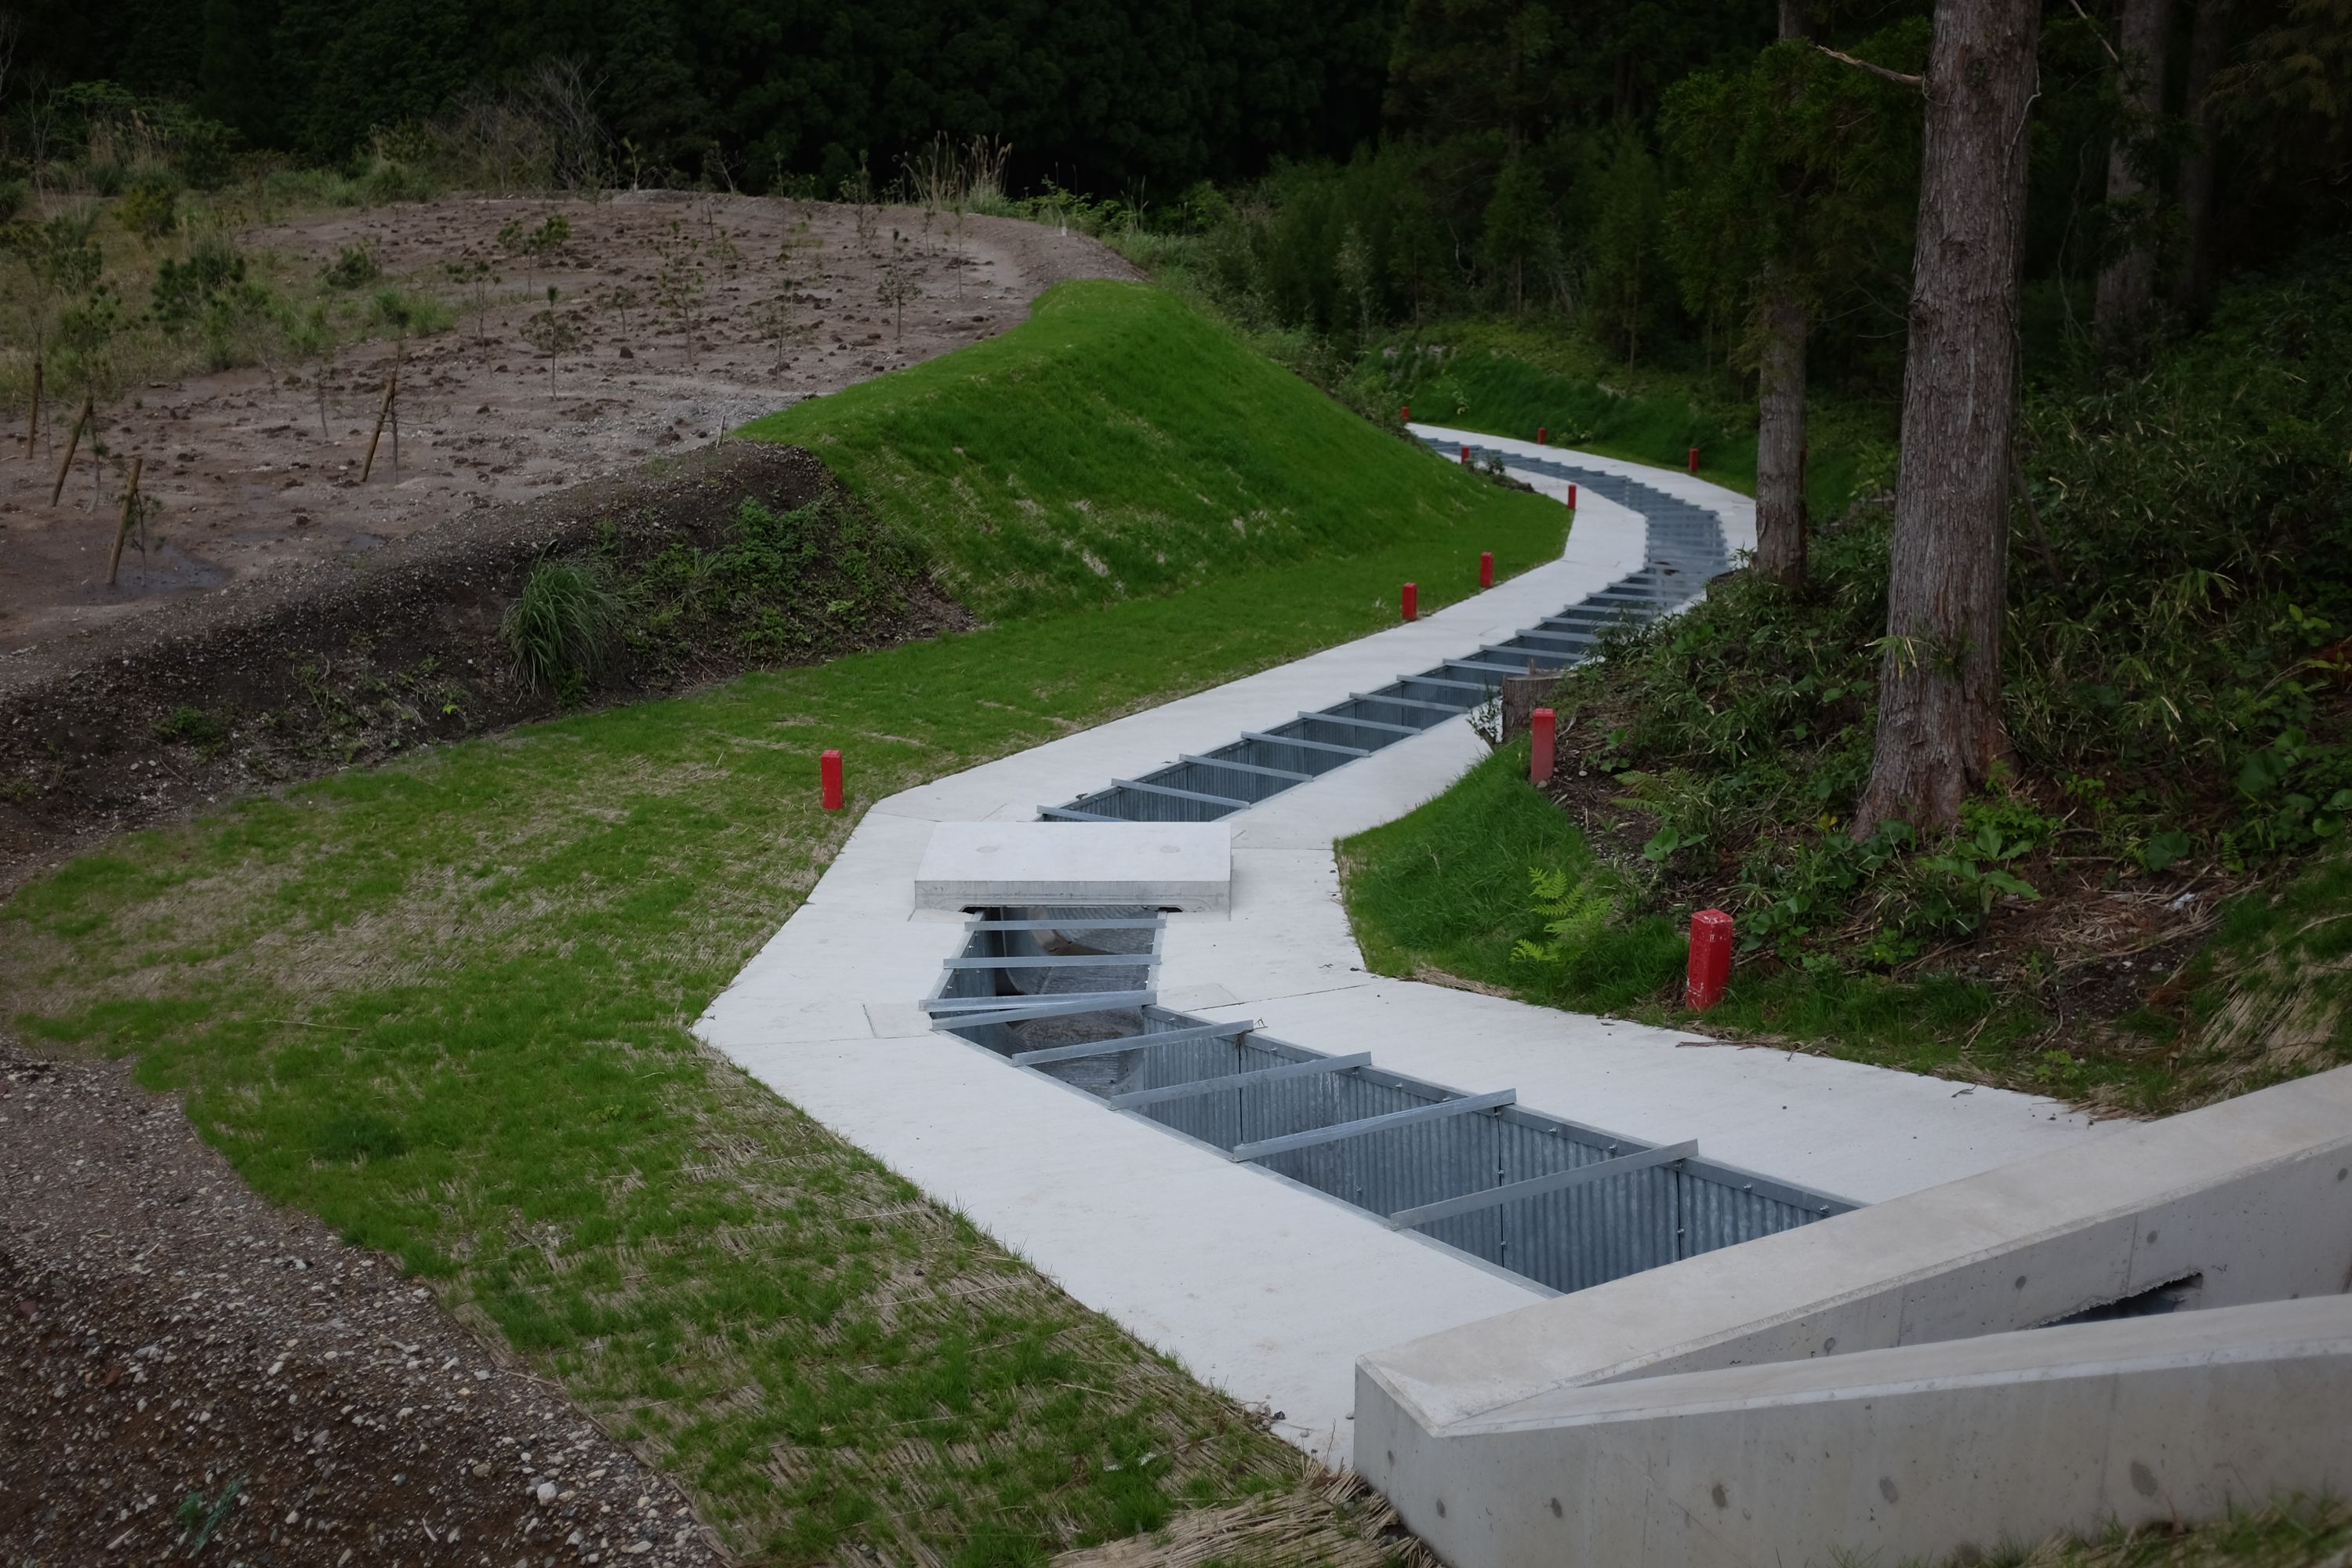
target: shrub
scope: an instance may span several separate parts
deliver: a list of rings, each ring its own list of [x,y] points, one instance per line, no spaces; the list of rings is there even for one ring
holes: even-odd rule
[[[321,278],[330,287],[345,289],[356,289],[373,284],[382,277],[382,267],[370,247],[362,245],[343,247],[336,259],[322,270]]]
[[[168,181],[147,177],[133,184],[122,196],[115,212],[119,223],[128,231],[148,241],[168,234],[177,223],[177,191]]]
[[[500,631],[520,678],[534,692],[552,690],[562,700],[578,697],[604,669],[621,612],[621,604],[596,563],[543,558],[533,566],[520,593],[502,618]]]

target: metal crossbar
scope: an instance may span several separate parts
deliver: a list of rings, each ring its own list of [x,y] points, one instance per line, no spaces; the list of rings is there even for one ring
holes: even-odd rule
[[[1047,1001],[1026,1004],[1011,1003],[1007,998],[963,999],[1007,1004],[994,1008],[982,1009],[944,1006],[940,1004],[956,999],[938,998],[925,1004],[935,1026],[963,1027],[982,1024],[1016,1022],[1087,1013],[1122,1010],[1151,1005],[1158,1000],[1154,991],[1141,990],[1133,992],[1095,993],[1054,997]]]
[[[1310,782],[1315,775],[1307,773],[1218,758],[1180,752],[1179,763],[1188,763],[1281,779],[1296,783]]]
[[[1126,1109],[1207,1095],[1226,1090],[1236,1090],[1257,1085],[1354,1070],[1370,1064],[1370,1052],[1286,1063],[1266,1068],[1107,1096],[1107,1104],[1115,1109]]]
[[[1423,710],[1457,716],[1466,710],[1454,705],[1386,695],[1351,692],[1349,700],[1354,701],[1384,703],[1405,708]]]
[[[1352,726],[1409,736],[1423,732],[1416,727],[1342,716],[1328,712],[1302,712],[1298,715],[1299,719],[1348,726]]]
[[[1388,1216],[1391,1226],[1402,1230],[1515,1201],[1544,1195],[1663,1164],[1675,1163],[1696,1154],[1696,1141],[1689,1141],[1653,1149],[1397,1212]]]
[[[1504,1089],[1479,1095],[1461,1097],[1406,1110],[1236,1145],[1227,1154],[1234,1162],[1248,1162],[1298,1149],[1353,1138],[1378,1131],[1475,1112],[1495,1110],[1516,1103],[1516,1089]]]
[[[1155,1048],[1163,1046],[1227,1037],[1237,1037],[1254,1031],[1255,1024],[1242,1023],[1173,1029],[1142,1035],[1034,1049],[1013,1054],[1009,1059],[1016,1066],[1034,1066],[1129,1050]]]
[[[1251,803],[1245,800],[1134,780],[1113,778],[1112,788],[1135,790],[1173,798],[1183,799],[1235,809],[1246,808]]]
[[[1157,930],[1164,923],[1160,916],[1138,917],[1043,919],[993,919],[971,921],[967,926],[968,931]]]
[[[1276,745],[1287,745],[1358,758],[1372,754],[1368,749],[1263,732],[1244,731],[1241,736],[1244,740]]]
[[[1071,969],[1117,967],[1156,967],[1160,962],[1157,953],[1107,953],[1068,955],[1059,954],[952,957],[942,961],[942,966],[951,972],[992,969]]]

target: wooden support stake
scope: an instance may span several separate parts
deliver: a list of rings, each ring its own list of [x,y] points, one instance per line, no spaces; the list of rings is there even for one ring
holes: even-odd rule
[[[117,535],[110,553],[107,584],[110,588],[116,584],[120,561],[126,539],[138,515],[138,490],[144,458],[133,456]]]
[[[53,489],[51,503],[53,507],[58,504],[84,426],[94,422],[94,408],[91,399],[86,396],[84,404],[77,416],[69,434],[68,446],[62,459]]]
[[[388,377],[385,389],[363,464],[362,483],[367,482],[380,439],[392,407],[396,390],[398,371],[396,366]]]
[[[29,461],[35,458],[37,451],[38,428],[44,385],[44,367],[42,362],[37,358],[33,370],[30,409],[28,419],[26,458]]]

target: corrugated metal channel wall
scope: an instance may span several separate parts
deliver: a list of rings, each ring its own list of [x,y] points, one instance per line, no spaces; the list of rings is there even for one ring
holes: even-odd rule
[[[929,1006],[937,1025],[1029,1069],[1101,1098],[1114,1112],[1141,1117],[1231,1159],[1243,1160],[1556,1291],[1570,1291],[1846,1211],[1853,1204],[1705,1159],[1694,1145],[1662,1146],[1520,1108],[1510,1091],[1467,1094],[1379,1068],[1363,1057],[1329,1057],[1262,1033],[1247,1023],[1222,1023],[1157,1006],[1152,987],[1161,918],[1150,909],[1025,909],[982,910]],[[1607,1165],[1611,1171],[1564,1187],[1542,1181]],[[1432,1205],[1467,1211],[1416,1215]]]

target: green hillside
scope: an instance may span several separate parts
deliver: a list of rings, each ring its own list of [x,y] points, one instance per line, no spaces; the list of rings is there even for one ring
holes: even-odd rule
[[[1088,280],[1061,285],[1041,298],[1030,321],[1001,337],[753,422],[741,435],[810,447],[890,524],[926,546],[944,584],[979,615],[1000,620],[1161,594],[1249,569],[1461,534],[1465,550],[1493,549],[1507,574],[1557,553],[1564,518],[1555,503],[1496,488],[1377,429],[1244,345],[1226,329],[1156,288]]]

